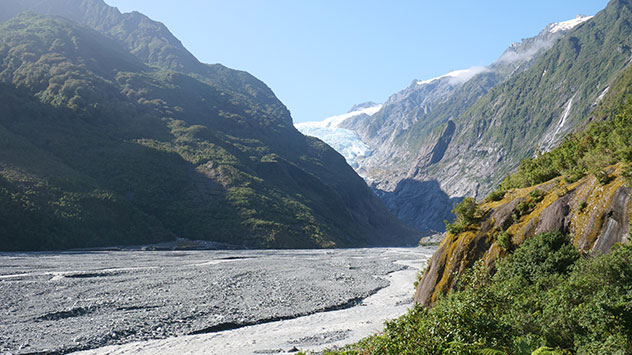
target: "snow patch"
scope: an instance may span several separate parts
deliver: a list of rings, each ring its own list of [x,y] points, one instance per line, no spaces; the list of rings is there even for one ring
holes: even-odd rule
[[[295,124],[295,126],[299,131],[303,128],[309,127],[318,128],[336,128],[344,121],[349,118],[364,114],[371,116],[378,112],[382,107],[383,105],[379,104],[374,106],[360,109],[355,111],[340,115],[329,117],[321,121],[315,121],[299,123]]]
[[[490,71],[487,67],[476,66],[467,69],[461,70],[452,71],[444,75],[426,80],[421,81],[417,81],[417,85],[424,85],[429,84],[437,80],[448,78],[451,85],[455,85],[462,84],[468,81],[478,74]]]
[[[554,33],[562,31],[567,31],[591,19],[593,16],[578,15],[575,19],[573,19],[549,25],[548,30],[550,33]]]

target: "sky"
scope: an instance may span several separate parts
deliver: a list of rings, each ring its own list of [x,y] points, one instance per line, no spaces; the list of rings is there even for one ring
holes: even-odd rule
[[[497,0],[238,0],[105,0],[108,4],[118,7],[121,12],[137,11],[165,24],[200,61],[207,63],[220,63],[231,68],[247,71],[266,83],[289,109],[295,122],[315,121],[347,112],[354,104],[370,101],[382,103],[391,95],[407,87],[414,80],[426,80],[452,71],[491,64],[512,43],[538,34],[547,24],[572,19],[578,14],[593,15],[608,5],[606,0],[531,0],[527,1]]]

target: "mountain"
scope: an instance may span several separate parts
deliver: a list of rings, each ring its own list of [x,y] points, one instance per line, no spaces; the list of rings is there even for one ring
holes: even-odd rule
[[[446,182],[459,189],[457,179],[478,189],[471,194],[477,196],[492,189],[476,181],[496,182],[497,190],[488,195],[484,203],[478,206],[473,218],[459,219],[449,227],[447,236],[433,258],[432,264],[419,284],[416,299],[421,304],[431,304],[442,294],[455,286],[458,276],[480,259],[487,268],[537,233],[554,231],[569,234],[574,246],[584,253],[595,255],[609,251],[615,244],[628,241],[632,206],[630,201],[632,133],[630,129],[632,80],[632,2],[612,0],[605,9],[583,24],[570,32],[534,62],[529,69],[497,86],[454,122],[462,127],[454,136],[443,160],[419,174],[444,174]],[[448,177],[458,173],[463,177],[455,179]]]
[[[525,71],[496,86],[469,109],[455,120],[457,129],[441,161],[425,168],[420,160],[412,175],[417,179],[433,178],[442,182],[449,194],[458,193],[482,197],[508,173],[515,169],[521,160],[534,154],[538,151],[546,151],[562,140],[565,135],[574,130],[597,105],[613,80],[630,62],[629,34],[632,29],[629,24],[630,16],[629,7],[610,4],[606,9],[570,32],[540,57]]]
[[[373,154],[362,159],[357,163],[364,168],[363,175],[379,193],[391,211],[412,226],[424,229],[443,230],[443,219],[451,219],[450,211],[454,203],[464,196],[471,195],[478,196],[488,190],[496,177],[487,178],[483,174],[488,167],[477,163],[473,169],[480,169],[482,174],[474,179],[464,177],[453,168],[449,170],[442,167],[446,164],[460,166],[470,161],[464,155],[450,154],[457,148],[453,139],[466,134],[476,135],[472,127],[464,128],[469,119],[463,116],[494,88],[512,78],[520,76],[572,29],[590,20],[591,16],[579,16],[573,20],[549,25],[535,37],[516,42],[502,54],[497,61],[486,67],[477,67],[456,71],[428,80],[414,80],[408,88],[393,95],[385,102],[381,110],[367,119],[361,120],[346,120],[339,125],[358,133],[361,138],[372,150]],[[508,171],[516,165],[506,167]]]
[[[248,247],[281,248],[380,245],[399,245],[414,242],[418,236],[393,217],[339,153],[317,139],[303,136],[294,128],[289,112],[264,83],[244,72],[198,62],[164,26],[138,13],[123,14],[99,0],[8,0],[0,3],[0,13],[5,22],[0,25],[0,136],[0,250],[43,250],[151,243],[180,237],[215,241]]]
[[[295,126],[300,132],[306,135],[316,137],[322,140],[344,156],[348,163],[361,175],[363,170],[358,164],[358,160],[372,154],[372,150],[364,143],[356,133],[350,130],[340,127],[341,123],[346,120],[361,120],[366,119],[377,112],[383,106],[372,102],[368,102],[353,106],[346,114],[329,117],[322,121],[296,123]]]
[[[429,306],[449,290],[454,288],[459,277],[478,260],[487,268],[493,270],[496,262],[506,257],[526,241],[541,233],[558,232],[568,235],[574,247],[586,255],[596,256],[608,253],[618,245],[630,242],[632,214],[632,65],[618,75],[612,83],[611,88],[591,114],[584,119],[588,122],[582,131],[567,136],[565,141],[556,148],[537,157],[523,160],[516,172],[506,177],[502,184],[479,205],[470,205],[469,221],[459,220],[448,228],[449,232],[436,252],[417,289],[416,301]]]

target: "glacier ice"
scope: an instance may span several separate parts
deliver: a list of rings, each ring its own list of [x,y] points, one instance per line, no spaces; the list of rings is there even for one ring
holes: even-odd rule
[[[341,115],[333,116],[321,121],[298,123],[294,126],[303,134],[316,137],[324,141],[346,158],[348,164],[354,168],[358,168],[358,158],[371,155],[372,149],[361,140],[357,133],[338,126],[346,119],[361,115],[366,115],[371,116],[380,110],[383,105],[377,105],[364,108]]]

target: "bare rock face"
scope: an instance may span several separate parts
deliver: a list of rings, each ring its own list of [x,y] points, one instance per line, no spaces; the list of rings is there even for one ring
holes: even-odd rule
[[[439,162],[443,158],[455,132],[456,126],[454,122],[450,120],[445,125],[438,136],[434,139],[430,138],[427,143],[423,145],[418,155],[419,156],[415,171],[410,171],[409,176],[415,176],[419,170]]]
[[[494,222],[495,227],[500,229],[505,230],[514,223],[513,212],[516,207],[520,202],[524,201],[524,198],[517,198],[501,206],[494,210],[491,216]]]
[[[581,251],[588,254],[598,254],[607,253],[616,243],[628,242],[632,209],[631,189],[626,187],[621,176],[621,166],[614,166],[609,169],[610,179],[606,184],[600,184],[594,176],[590,175],[570,184],[558,179],[533,187],[509,191],[501,201],[484,203],[480,207],[486,212],[483,220],[466,231],[457,235],[447,234],[442,243],[433,256],[431,262],[417,288],[415,301],[425,306],[430,306],[441,296],[457,284],[459,274],[478,260],[483,260],[486,267],[494,267],[496,260],[508,254],[496,241],[496,236],[503,232],[509,233],[512,237],[512,248],[520,245],[523,241],[540,233],[559,231],[570,234],[573,238],[573,244]],[[538,195],[532,192],[539,189]],[[524,205],[532,206],[525,210]]]
[[[569,197],[568,195],[558,200],[542,211],[541,217],[535,232],[535,234],[545,233],[557,231],[567,231],[567,216],[570,211],[570,207],[568,204],[570,195]]]
[[[418,181],[411,179],[405,179],[400,181],[394,191],[390,192],[386,191],[379,192],[381,198],[389,210],[409,225],[421,230],[439,232],[444,230],[445,226],[443,221],[452,219],[451,211],[455,204],[461,201],[461,198],[448,196],[441,188],[438,182],[434,181]]]

